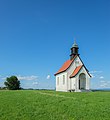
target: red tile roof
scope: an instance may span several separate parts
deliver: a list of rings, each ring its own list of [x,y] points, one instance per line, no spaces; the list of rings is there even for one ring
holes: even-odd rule
[[[72,74],[71,74],[70,78],[71,78],[77,75],[78,73],[81,69],[83,65],[76,67]]]
[[[74,60],[77,56],[78,55],[74,56],[75,57],[71,60],[67,60],[58,71],[58,72],[55,73],[55,75],[56,75],[67,70],[71,65]]]

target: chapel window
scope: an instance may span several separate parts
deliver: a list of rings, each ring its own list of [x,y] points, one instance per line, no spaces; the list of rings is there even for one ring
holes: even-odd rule
[[[63,86],[65,83],[65,75],[63,75]]]

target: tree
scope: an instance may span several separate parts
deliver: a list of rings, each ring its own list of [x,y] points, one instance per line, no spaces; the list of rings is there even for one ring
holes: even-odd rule
[[[20,82],[16,76],[10,76],[12,77],[8,77],[6,78],[6,82],[4,82],[4,83],[7,88],[7,89],[12,90],[19,90],[20,88]]]

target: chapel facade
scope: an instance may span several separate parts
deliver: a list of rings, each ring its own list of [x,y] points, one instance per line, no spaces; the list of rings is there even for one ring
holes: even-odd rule
[[[54,74],[56,78],[56,91],[62,91],[66,92],[70,91],[70,92],[72,91],[77,92],[90,91],[90,80],[91,74],[90,76],[89,72],[82,61],[80,57],[78,52],[79,48],[77,44],[76,43],[75,41],[71,48],[71,50],[70,59],[66,61],[58,71]]]

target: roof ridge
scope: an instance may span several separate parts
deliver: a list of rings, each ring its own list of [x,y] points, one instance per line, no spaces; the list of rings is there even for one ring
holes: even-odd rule
[[[56,75],[65,71],[69,68],[77,56],[76,54],[72,60],[70,60],[70,59],[65,62],[64,63],[60,69],[59,68],[58,72],[57,72],[53,75]]]

